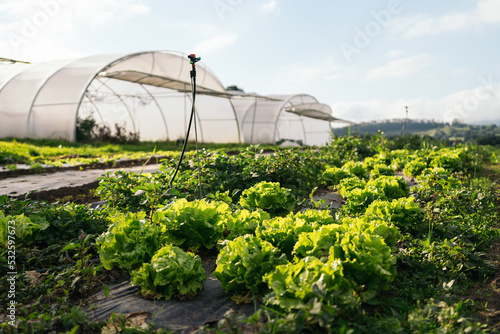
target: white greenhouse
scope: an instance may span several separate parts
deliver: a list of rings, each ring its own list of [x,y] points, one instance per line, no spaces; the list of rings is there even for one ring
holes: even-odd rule
[[[319,103],[313,96],[305,94],[295,95],[272,95],[264,97],[245,95],[232,98],[244,142],[253,144],[264,143],[272,144],[286,141],[290,141],[308,145],[324,145],[330,138],[331,127],[330,122],[339,120],[332,116],[331,108],[327,105]]]
[[[190,72],[191,66],[186,54],[168,51],[152,51],[129,54],[97,55],[75,60],[54,61],[30,65],[19,63],[0,66],[0,137],[75,140],[77,119],[91,116],[100,124],[111,126],[118,124],[128,131],[139,135],[141,141],[175,140],[184,138],[189,120],[192,102]],[[210,69],[202,63],[197,63],[197,85],[196,108],[198,137],[201,142],[212,143],[274,143],[285,140],[300,142],[307,145],[321,145],[329,141],[330,122],[337,120],[332,115],[330,107],[320,103],[313,97],[306,94],[283,96],[261,96],[253,94],[226,92],[220,81]]]

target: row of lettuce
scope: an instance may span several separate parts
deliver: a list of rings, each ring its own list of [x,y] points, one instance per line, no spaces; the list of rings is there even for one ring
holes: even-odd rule
[[[242,192],[237,205],[230,207],[231,199],[226,195],[227,203],[215,201],[179,199],[158,208],[149,221],[143,212],[125,216],[97,241],[102,261],[108,270],[117,265],[131,271],[134,283],[142,286],[143,293],[168,298],[175,294],[195,295],[202,287],[206,277],[199,258],[189,251],[197,251],[200,247],[211,249],[217,245],[221,246],[214,275],[226,291],[240,298],[259,296],[269,305],[275,305],[289,312],[316,305],[340,310],[369,301],[393,281],[396,273],[396,244],[401,238],[401,232],[424,236],[429,246],[432,238],[424,220],[424,209],[410,196],[410,189],[403,177],[394,175],[396,170],[403,169],[407,175],[416,177],[423,183],[432,178],[446,179],[448,183],[461,184],[451,173],[463,169],[467,148],[461,148],[411,154],[403,149],[367,158],[360,162],[349,161],[340,167],[329,167],[323,174],[324,183],[336,188],[347,203],[334,219],[327,210],[310,210],[295,213],[295,198],[289,189],[280,187],[279,183],[262,181]],[[137,254],[144,239],[150,247]],[[132,234],[131,225],[137,228]]]
[[[468,147],[444,148],[422,146],[421,150],[387,149],[389,144],[380,138],[367,144],[356,138],[348,137],[336,141],[324,148],[304,151],[286,150],[267,156],[252,148],[232,157],[222,153],[201,152],[202,191],[208,194],[204,199],[194,199],[199,192],[197,172],[193,157],[187,158],[173,187],[168,186],[175,161],[165,161],[159,173],[141,174],[118,172],[103,176],[97,192],[109,203],[104,210],[91,210],[84,206],[63,206],[47,211],[5,200],[2,204],[4,213],[0,216],[3,244],[7,243],[7,221],[16,220],[17,246],[37,246],[32,255],[76,235],[95,238],[95,249],[105,269],[120,268],[128,272],[144,296],[156,298],[191,298],[200,293],[207,276],[201,264],[200,252],[218,250],[217,265],[213,275],[236,301],[258,300],[280,320],[269,320],[268,330],[300,330],[306,327],[332,330],[335,325],[351,329],[360,321],[351,317],[362,314],[364,305],[378,305],[399,315],[376,321],[382,332],[394,327],[421,331],[440,326],[481,332],[481,325],[467,319],[448,321],[438,314],[453,302],[447,301],[425,320],[417,321],[415,305],[432,297],[449,296],[451,287],[463,291],[473,279],[483,279],[494,269],[484,258],[484,252],[498,235],[494,193],[490,185],[469,177],[480,168],[483,157],[479,150]],[[335,188],[346,201],[341,210],[323,209],[303,199],[317,186]],[[59,263],[55,257],[27,258],[26,270]],[[400,173],[418,180],[418,187],[410,188]],[[398,300],[394,295],[404,290],[408,294]],[[66,245],[63,250],[70,253],[73,248]],[[374,328],[375,319],[366,328]]]

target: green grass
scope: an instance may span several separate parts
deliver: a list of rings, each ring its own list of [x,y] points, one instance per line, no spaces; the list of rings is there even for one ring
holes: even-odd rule
[[[492,161],[492,163],[500,164],[500,146],[496,145],[498,146],[484,146],[489,153],[493,155],[493,154],[495,155]]]
[[[105,143],[85,144],[70,142],[59,140],[5,139],[0,142],[0,164],[12,165],[17,164],[27,164],[31,165],[40,164],[44,164],[54,166],[60,166],[66,164],[71,164],[75,165],[115,161],[119,159],[147,159],[153,154],[160,156],[165,156],[174,157],[180,154],[183,145],[176,145],[176,142],[143,142],[136,144],[111,144]],[[244,150],[250,145],[246,144],[199,144],[199,149],[214,150],[219,150],[227,152]],[[196,149],[195,143],[189,142],[186,147],[187,151],[192,151]],[[274,146],[265,145],[260,147],[265,148],[269,148]]]
[[[496,188],[500,190],[500,146],[483,146],[489,155],[489,162],[485,163],[481,172],[480,171],[480,176],[489,178]]]

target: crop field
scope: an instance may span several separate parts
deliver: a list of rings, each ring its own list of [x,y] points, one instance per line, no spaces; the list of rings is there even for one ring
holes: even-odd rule
[[[70,143],[58,140],[20,140],[13,139],[9,140],[0,141],[0,164],[11,170],[16,170],[19,164],[25,164],[29,169],[39,170],[46,166],[51,166],[58,167],[72,165],[89,165],[99,163],[109,163],[111,165],[117,161],[125,159],[131,160],[146,159],[152,155],[162,157],[175,157],[179,155],[182,145],[174,142],[143,142],[135,144],[117,144],[96,142],[92,144],[78,143]],[[240,144],[206,144],[199,147],[212,150],[227,151],[239,150],[246,147],[246,145]],[[187,150],[193,150],[196,146],[192,143],[188,143]]]
[[[157,172],[149,174],[115,171],[101,176],[95,194],[102,201],[100,206],[0,197],[1,286],[2,308],[0,331],[7,333],[164,333],[176,332],[217,333],[494,333],[500,331],[500,246],[499,213],[500,151],[498,147],[463,145],[450,146],[446,143],[413,136],[390,140],[380,135],[335,137],[327,146],[287,148],[248,146],[205,146],[199,153],[199,162],[193,151],[186,156],[172,183],[179,149],[142,144],[142,159],[157,153],[165,157]],[[154,306],[166,300],[186,305],[201,298],[209,281],[214,282],[234,306],[247,305],[252,312],[231,312],[194,328],[181,330],[152,320],[153,309],[137,322],[137,313],[112,313],[103,320],[93,316],[101,300],[112,299],[118,281],[135,286],[135,295]],[[2,163],[86,164],[105,157],[110,149],[115,155],[131,154],[121,146],[105,146],[96,151],[91,147],[66,147],[64,142],[45,147],[40,143],[20,143],[10,141],[0,143]],[[342,207],[337,207],[314,194],[318,193],[336,194],[342,198]],[[76,155],[85,156],[85,160],[61,162]]]

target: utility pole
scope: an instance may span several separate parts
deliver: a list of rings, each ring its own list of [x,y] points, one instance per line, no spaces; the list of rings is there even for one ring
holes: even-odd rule
[[[405,121],[402,128],[400,136],[400,138],[403,134],[404,130],[405,130],[408,118],[408,106],[405,106],[406,110],[406,116]]]

